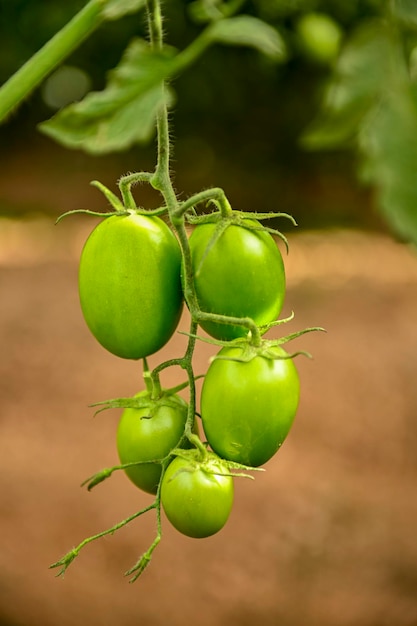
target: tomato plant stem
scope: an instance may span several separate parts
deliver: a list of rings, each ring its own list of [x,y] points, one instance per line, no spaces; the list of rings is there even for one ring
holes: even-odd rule
[[[91,0],[80,11],[12,76],[0,89],[0,121],[4,118],[43,81],[46,76],[56,67],[89,35],[103,22],[103,8],[105,3],[101,0]]]
[[[121,177],[119,181],[119,187],[125,207],[129,209],[133,209],[136,208],[136,203],[134,199],[131,191],[131,187],[135,184],[142,182],[150,182],[153,174],[149,172],[140,172],[134,173]]]
[[[177,234],[182,251],[183,259],[183,282],[184,296],[191,314],[191,326],[187,349],[183,359],[174,359],[161,364],[152,372],[152,380],[159,380],[159,373],[164,369],[173,365],[179,365],[187,371],[189,381],[190,393],[188,415],[185,434],[195,446],[197,438],[191,433],[196,409],[196,400],[195,379],[192,363],[192,358],[195,346],[198,321],[207,320],[237,324],[246,327],[251,334],[251,342],[258,347],[261,342],[261,334],[255,322],[249,318],[242,318],[227,317],[205,312],[200,310],[194,286],[191,253],[185,224],[184,213],[198,203],[213,201],[216,205],[224,219],[232,216],[232,209],[223,190],[219,187],[203,191],[180,205],[175,192],[170,175],[170,147],[168,109],[165,103],[157,114],[157,163],[154,175],[150,178],[150,182],[155,189],[160,191],[165,201],[171,223]],[[163,45],[163,38],[162,19],[159,0],[147,0],[147,12],[151,45],[160,50]],[[198,40],[198,46],[204,46],[205,39],[201,36]]]
[[[223,217],[229,217],[232,213],[232,209],[222,188],[211,188],[194,195],[182,203],[174,213],[173,218],[177,219],[184,215],[189,210],[201,203],[212,201],[219,205]]]
[[[186,352],[183,359],[179,359],[162,364],[153,371],[158,374],[162,369],[171,365],[179,365],[185,369],[189,380],[190,396],[186,432],[191,435],[191,431],[196,409],[194,372],[192,366],[192,357],[195,345],[195,334],[197,327],[195,313],[198,309],[198,304],[192,280],[191,255],[187,234],[183,217],[176,219],[179,205],[170,175],[170,148],[168,110],[165,103],[160,110],[157,116],[157,164],[154,175],[150,181],[153,187],[161,192],[165,201],[171,223],[177,234],[182,251],[183,257],[185,298],[190,310],[192,319],[191,324],[191,329]],[[148,0],[147,5],[151,44],[159,50],[163,44],[162,20],[159,0]],[[162,89],[166,88],[163,84]]]
[[[106,530],[85,539],[58,561],[50,566],[50,568],[61,568],[58,572],[57,576],[62,576],[65,572],[67,568],[78,555],[82,548],[88,544],[107,535],[111,535],[138,517],[155,508],[156,506],[156,499],[152,504],[137,512]]]

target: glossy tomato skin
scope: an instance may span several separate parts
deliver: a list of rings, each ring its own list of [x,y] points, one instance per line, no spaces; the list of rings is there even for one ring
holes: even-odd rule
[[[213,454],[209,453],[207,464],[200,464],[177,456],[169,465],[163,477],[161,489],[161,502],[168,519],[179,532],[190,537],[201,538],[210,536],[218,532],[226,523],[232,509],[234,492],[233,481],[225,464]]]
[[[258,355],[248,362],[216,359],[211,363],[204,380],[201,396],[201,412],[204,431],[211,448],[222,458],[255,467],[264,464],[275,454],[288,434],[298,408],[300,387],[298,374],[292,359],[278,359],[274,360]],[[243,350],[238,347],[225,347],[218,353],[222,357],[240,358]],[[280,347],[272,349],[279,355],[285,355],[285,351]]]
[[[187,404],[180,396],[172,395],[155,402],[149,401],[149,406],[142,408],[128,408],[124,410],[120,419],[117,431],[117,448],[121,464],[126,463],[148,461],[164,458],[177,446],[183,434],[187,417]],[[143,465],[133,466],[125,470],[126,474],[135,485],[146,492],[156,494],[161,474],[161,465],[157,463],[148,463]],[[135,397],[139,398],[148,398],[147,392],[142,392]]]
[[[117,356],[130,359],[139,359],[154,353],[167,343],[178,324],[182,309],[182,295],[180,274],[181,256],[179,245],[174,234],[160,218],[131,214],[123,216],[112,216],[99,223],[89,236],[82,251],[79,268],[79,293],[82,312],[90,330],[102,346]]]
[[[194,277],[194,283],[200,308],[206,312],[239,317],[250,317],[259,325],[264,325],[276,319],[281,311],[285,294],[285,271],[281,254],[272,236],[264,231],[253,231],[238,225],[230,225],[207,253],[206,250],[217,224],[199,224],[194,230],[189,239]],[[245,336],[247,332],[243,327],[209,322],[204,322],[200,325],[209,334],[217,339],[228,340],[241,336]],[[249,224],[261,227],[255,220],[244,220]]]

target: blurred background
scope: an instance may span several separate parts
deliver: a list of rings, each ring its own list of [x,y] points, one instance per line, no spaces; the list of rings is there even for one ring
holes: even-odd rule
[[[61,581],[47,567],[85,537],[105,529],[151,502],[119,474],[89,493],[78,487],[86,477],[117,462],[115,440],[118,412],[107,412],[93,419],[91,402],[135,394],[142,386],[139,367],[106,353],[89,334],[78,307],[77,264],[82,245],[96,221],[89,217],[71,217],[55,227],[54,220],[64,211],[80,208],[106,210],[106,201],[89,183],[96,178],[116,192],[119,176],[130,171],[154,168],[154,141],[119,153],[97,156],[63,148],[37,131],[36,126],[66,104],[104,86],[106,73],[117,64],[129,38],[145,34],[143,14],[104,24],[0,128],[0,534],[0,626],[96,626],[195,622],[202,626],[305,626],[417,626],[417,511],[416,482],[417,260],[414,248],[382,217],[375,189],[358,181],[358,151],[354,142],[344,150],[306,151],[299,139],[318,114],[338,53],[353,32],[367,20],[381,17],[385,3],[376,0],[330,1],[253,0],[243,8],[280,29],[288,48],[287,62],[274,65],[251,49],[214,46],[174,84],[177,101],[172,113],[175,185],[182,198],[210,186],[222,186],[235,209],[288,212],[296,218],[299,228],[277,221],[290,241],[290,252],[286,259],[288,290],[284,314],[296,311],[288,332],[308,326],[324,326],[328,332],[298,339],[296,346],[313,352],[314,360],[297,359],[302,385],[301,407],[288,441],[255,481],[237,480],[235,506],[228,525],[216,536],[203,541],[188,539],[165,525],[164,538],[149,569],[133,587],[122,576],[152,540],[155,522],[151,514],[84,550]],[[0,0],[0,85],[85,3],[77,1]],[[188,1],[165,2],[167,40],[175,47],[184,48],[202,28],[188,17]],[[306,12],[321,12],[337,29],[326,49],[305,43],[299,21]],[[150,363],[180,354],[186,344],[179,334]],[[195,354],[196,372],[204,373],[213,348],[200,343]],[[156,206],[159,198],[143,186],[137,196],[141,205]],[[182,373],[170,369],[162,381],[168,386],[177,383]],[[179,328],[186,331],[188,319],[185,311]]]
[[[249,48],[214,46],[174,83],[177,103],[174,109],[173,137],[175,141],[174,161],[176,185],[185,196],[212,185],[224,187],[233,205],[240,210],[285,211],[295,215],[303,228],[332,225],[380,228],[380,219],[369,201],[369,191],[355,181],[355,153],[343,150],[311,153],[301,148],[298,138],[318,113],[322,92],[330,75],[332,58],[317,58],[317,49],[304,49],[296,31],[298,20],[308,6],[320,5],[323,10],[331,9],[341,38],[372,14],[373,1],[313,3],[269,2],[258,0],[244,8],[279,25],[286,37],[288,61],[277,65]],[[117,65],[128,40],[146,33],[143,14],[106,23],[72,54],[58,70],[30,97],[1,129],[2,159],[0,205],[3,214],[21,215],[33,211],[56,215],[75,206],[100,208],[103,199],[88,184],[95,176],[112,189],[120,175],[127,171],[154,167],[155,153],[153,142],[122,153],[95,157],[64,149],[39,133],[36,125],[51,116],[62,106],[83,96],[88,89],[101,90],[105,84],[106,73]],[[0,61],[0,85],[84,5],[81,0],[70,0],[62,5],[52,1],[18,0],[12,3],[2,0],[0,30],[2,49]],[[193,40],[202,28],[188,19],[185,1],[174,0],[165,5],[167,42],[181,49]],[[24,173],[27,185],[14,185],[13,172]],[[45,177],[49,179],[46,194],[41,182]],[[64,191],[62,187],[63,174],[68,182]]]

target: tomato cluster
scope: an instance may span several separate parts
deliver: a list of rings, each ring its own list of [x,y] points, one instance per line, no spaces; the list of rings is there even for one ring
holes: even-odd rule
[[[261,339],[261,335],[282,311],[285,293],[285,271],[281,254],[272,236],[253,217],[232,221],[219,229],[217,220],[197,225],[188,240],[191,271],[187,276],[179,243],[172,231],[160,218],[129,212],[108,217],[93,230],[83,249],[79,269],[79,291],[82,311],[89,328],[101,345],[114,354],[129,359],[143,359],[157,351],[168,342],[178,324],[187,286],[195,299],[189,310],[203,313],[197,320],[202,328],[223,346],[211,363],[205,375],[201,393],[201,421],[206,441],[199,439],[197,420],[187,404],[175,391],[147,386],[122,413],[117,432],[117,448],[122,467],[135,486],[159,498],[168,519],[181,532],[192,537],[206,537],[219,531],[228,519],[233,503],[233,475],[235,468],[262,466],[277,452],[288,433],[296,413],[299,399],[299,378],[293,361],[279,344]],[[260,330],[255,338],[253,329]]]

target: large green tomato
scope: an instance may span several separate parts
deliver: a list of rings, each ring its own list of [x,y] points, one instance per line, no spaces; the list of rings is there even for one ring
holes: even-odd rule
[[[167,343],[178,324],[182,309],[182,295],[180,274],[181,256],[179,245],[170,228],[160,219],[132,213],[128,215],[108,217],[94,229],[85,243],[81,256],[79,270],[79,292],[82,311],[89,328],[101,345],[117,356],[132,359],[139,359],[154,353]]]
[[[287,435],[292,424],[298,407],[300,386],[298,374],[292,359],[272,359],[258,355],[247,362],[228,360],[242,357],[242,347],[225,347],[218,353],[221,358],[217,358],[211,363],[204,380],[201,396],[201,408],[202,422],[207,440],[213,450],[222,458],[255,467],[263,464],[275,454]],[[278,356],[287,354],[281,347],[271,348]]]
[[[163,459],[177,446],[184,432],[187,415],[187,403],[180,397],[176,395],[162,396],[159,400],[151,401],[148,393],[145,391],[137,394],[136,398],[144,400],[147,405],[142,408],[128,408],[123,411],[117,430],[117,447],[120,460],[122,464]],[[156,493],[161,474],[161,463],[147,463],[126,468],[125,472],[132,482],[141,489],[149,493]]]
[[[209,451],[207,458],[203,463],[196,460],[177,457],[170,463],[163,477],[161,488],[161,502],[168,519],[178,531],[190,537],[201,538],[210,536],[218,532],[226,523],[232,509],[234,491],[233,486],[233,480],[227,467],[221,460]]]
[[[214,245],[208,247],[217,224],[210,223],[198,225],[189,238],[196,293],[200,308],[206,312],[238,317],[250,317],[260,326],[275,320],[281,311],[285,294],[285,272],[281,254],[272,236],[267,232],[258,230],[254,231],[239,225],[229,225]],[[200,325],[209,334],[217,339],[228,340],[244,335],[248,332],[242,326],[221,324],[210,322],[204,322]],[[244,220],[250,225],[258,224],[253,220]]]

